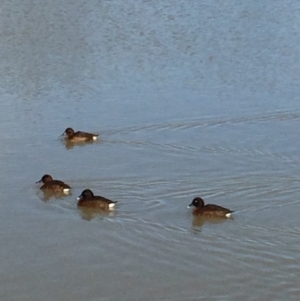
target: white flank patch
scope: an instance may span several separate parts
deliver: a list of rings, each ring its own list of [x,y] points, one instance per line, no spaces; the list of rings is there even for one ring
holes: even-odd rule
[[[115,203],[111,203],[108,205],[109,209],[113,209],[115,207]]]
[[[63,191],[66,195],[67,194],[70,192],[70,188],[64,188]]]
[[[97,136],[93,136],[93,140],[97,140],[98,137]]]
[[[227,213],[225,216],[228,218],[232,217],[231,216],[231,213]]]

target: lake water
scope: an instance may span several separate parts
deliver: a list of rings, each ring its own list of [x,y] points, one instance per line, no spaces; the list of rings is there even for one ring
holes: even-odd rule
[[[300,58],[300,3],[296,1],[200,1],[196,0],[152,1],[119,0],[105,1],[28,1],[3,0],[0,5],[0,99],[1,161],[0,242],[0,299],[5,301],[102,300],[168,300],[177,301],[212,300],[300,300],[300,218],[299,130],[300,118]],[[195,196],[202,196],[207,203],[215,203],[235,211],[233,220],[204,220],[194,217],[186,207]],[[77,209],[76,198],[84,188],[90,188],[97,194],[118,201],[117,208],[111,215]],[[73,189],[71,196],[46,200],[35,183],[45,172],[70,184]],[[100,142],[70,147],[58,137],[67,127],[99,133]]]

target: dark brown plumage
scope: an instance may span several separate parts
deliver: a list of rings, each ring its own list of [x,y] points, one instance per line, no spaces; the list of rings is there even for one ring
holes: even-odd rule
[[[94,196],[93,192],[89,189],[85,189],[77,199],[78,201],[77,206],[81,206],[93,208],[96,208],[104,210],[109,210],[113,209],[117,201],[113,201],[108,199],[101,196]]]
[[[45,174],[37,183],[43,183],[43,185],[39,188],[42,190],[46,191],[50,191],[54,193],[61,193],[61,192],[65,193],[69,193],[69,192],[71,188],[70,186],[59,180],[53,180],[52,176],[48,174]]]
[[[65,140],[71,142],[82,142],[93,141],[97,140],[98,134],[88,133],[80,131],[74,132],[75,131],[71,128],[67,128],[62,135],[65,135]]]
[[[196,215],[208,217],[226,218],[230,218],[232,212],[235,212],[225,208],[217,205],[211,204],[204,205],[204,202],[202,198],[198,197],[196,197],[188,207],[190,207],[194,206],[196,208],[193,210],[193,214]]]

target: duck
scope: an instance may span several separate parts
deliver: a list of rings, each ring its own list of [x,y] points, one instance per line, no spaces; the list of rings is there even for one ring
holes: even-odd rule
[[[73,143],[80,142],[95,141],[97,140],[99,135],[98,134],[90,133],[79,131],[75,132],[72,127],[68,127],[61,136],[65,135],[65,140],[69,142],[75,142]]]
[[[43,184],[40,188],[41,190],[56,193],[63,193],[67,194],[70,192],[71,188],[71,187],[62,181],[58,180],[53,180],[52,176],[48,174],[45,174],[40,180],[35,183],[43,183]]]
[[[83,207],[96,208],[104,210],[110,210],[114,209],[115,205],[116,205],[117,201],[113,201],[109,199],[105,198],[101,196],[95,196],[91,190],[90,189],[86,189],[82,191],[81,195],[77,197],[78,202],[77,205],[79,207]]]
[[[218,218],[230,218],[232,214],[235,211],[232,211],[226,208],[213,204],[209,204],[205,205],[203,199],[200,197],[195,197],[192,202],[187,208],[194,207],[193,214],[197,216],[211,217]]]

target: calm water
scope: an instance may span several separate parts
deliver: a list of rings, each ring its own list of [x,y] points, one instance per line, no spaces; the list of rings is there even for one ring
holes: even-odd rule
[[[247,4],[243,1],[136,1],[132,0],[92,1],[5,1],[0,3],[0,90],[1,170],[0,235],[1,243],[0,296],[3,301],[14,300],[168,300],[181,301],[204,300],[299,300],[300,292],[300,219],[299,131],[300,115],[299,94],[300,22],[298,1],[257,1]],[[197,194],[208,201],[236,210],[233,221],[206,221],[194,218],[186,207]],[[96,193],[120,201],[114,214],[106,215],[76,209],[76,198],[84,188],[90,188]],[[35,183],[45,172],[73,186],[72,196],[45,201]],[[99,142],[82,146],[68,147],[58,137],[68,126],[101,134]]]

